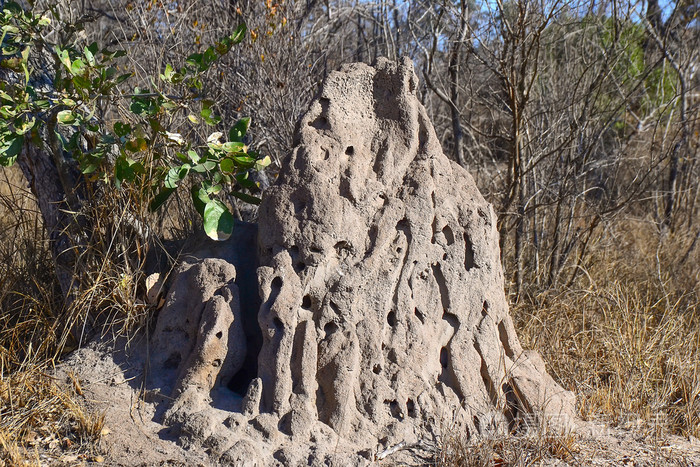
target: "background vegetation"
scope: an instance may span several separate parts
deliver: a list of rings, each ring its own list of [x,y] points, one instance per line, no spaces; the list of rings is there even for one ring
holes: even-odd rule
[[[253,120],[246,140],[251,152],[270,156],[271,164],[253,183],[264,190],[292,145],[294,125],[327,74],[346,62],[411,56],[421,81],[420,98],[428,110],[447,155],[469,170],[497,211],[507,286],[521,338],[543,355],[556,379],[577,394],[579,415],[621,426],[638,420],[655,440],[669,433],[700,437],[700,195],[699,122],[700,4],[696,1],[577,0],[409,1],[390,0],[180,1],[74,0],[53,7],[53,21],[41,40],[79,50],[94,42],[107,49],[128,51],[114,66],[132,77],[113,91],[111,107],[100,103],[98,115],[108,130],[127,117],[120,96],[133,94],[135,86],[169,96],[190,92],[159,78],[169,64],[177,71],[192,53],[202,53],[245,23],[249,31],[241,43],[202,72],[200,87],[188,95],[196,119],[203,120],[201,95],[219,120],[190,128],[189,111],[168,114],[162,130],[186,135],[193,145],[205,145],[210,130],[224,131],[245,115]],[[86,180],[92,191],[74,211],[93,235],[71,237],[81,248],[70,264],[73,289],[57,280],[56,230],[47,224],[36,185],[32,192],[16,168],[3,170],[0,194],[0,458],[17,459],[42,425],[39,417],[16,416],[22,409],[43,407],[26,393],[20,399],[17,381],[36,380],[46,402],[57,390],[43,374],[44,368],[79,343],[84,322],[100,331],[104,323],[118,322],[123,333],[145,325],[155,310],[144,298],[147,257],[164,241],[187,238],[195,229],[191,197],[176,192],[157,214],[148,209],[153,193],[143,195],[145,181],[116,190],[109,180]],[[99,433],[99,422],[81,423],[88,415],[72,412],[53,425],[53,437],[80,440],[87,454]],[[231,194],[242,187],[233,180],[216,196],[238,219],[255,220],[255,210]],[[130,152],[130,160],[147,165],[154,153],[153,145]],[[173,152],[163,152],[164,174],[177,164]],[[104,173],[114,173],[117,164],[107,158]],[[37,1],[34,10],[43,13],[51,4]]]

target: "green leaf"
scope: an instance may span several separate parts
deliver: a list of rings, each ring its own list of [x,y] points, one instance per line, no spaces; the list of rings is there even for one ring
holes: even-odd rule
[[[215,62],[218,57],[216,53],[214,48],[210,46],[205,51],[202,58],[202,64],[204,67],[204,69],[200,71],[205,71]]]
[[[26,133],[33,128],[36,122],[36,118],[35,117],[31,117],[31,118],[19,122],[19,124],[15,124],[15,130],[18,135],[22,135]]]
[[[2,26],[2,29],[3,33],[6,33],[14,35],[20,32],[19,28],[15,26],[8,24]]]
[[[137,138],[127,142],[124,146],[128,151],[136,153],[136,152],[145,151],[148,147],[148,142],[143,138]]]
[[[166,64],[166,66],[163,74],[160,75],[161,79],[167,82],[172,82],[172,78],[174,73],[174,69],[173,68],[170,64]]]
[[[191,161],[196,164],[200,162],[201,159],[197,153],[193,150],[188,150],[187,154]]]
[[[33,103],[36,108],[40,109],[45,110],[50,108],[51,104],[48,100],[44,99],[40,99],[42,100],[35,100]]]
[[[247,26],[243,23],[241,23],[234,32],[229,38],[234,44],[237,44],[241,42],[244,38],[247,31]]]
[[[211,171],[215,169],[216,167],[216,162],[214,161],[209,160],[202,163],[200,163],[192,167],[192,170],[199,173],[203,173]]]
[[[259,205],[261,201],[261,199],[251,195],[245,193],[239,192],[233,191],[235,192],[231,192],[231,195],[242,200],[243,201],[247,203],[255,205]]]
[[[5,166],[9,166],[13,165],[22,148],[24,141],[24,135],[16,135],[12,134],[9,138],[5,137],[0,145],[0,165]]]
[[[221,172],[226,173],[232,173],[236,170],[236,166],[234,162],[229,158],[225,158],[221,160],[219,165],[220,167]]]
[[[9,119],[13,118],[17,116],[17,111],[15,106],[13,105],[5,105],[7,106],[0,107],[0,116]]]
[[[256,160],[255,165],[255,169],[256,171],[260,171],[264,169],[270,165],[271,164],[271,160],[269,156],[265,156],[264,158]]]
[[[251,119],[248,117],[244,117],[239,120],[229,131],[229,141],[236,142],[242,142],[243,139],[249,128]]]
[[[191,192],[194,206],[198,213],[203,217],[206,205],[211,202],[211,200],[208,195],[206,189],[202,187],[193,186]]]
[[[97,169],[97,165],[93,164],[87,164],[82,168],[81,173],[86,175],[92,173],[94,173]]]
[[[190,168],[189,164],[183,164],[182,166],[176,167],[172,167],[167,174],[164,183],[165,188],[173,189],[177,188],[179,182],[185,178],[189,172]]]
[[[101,52],[103,57],[103,63],[110,61],[114,59],[122,57],[127,55],[127,53],[123,50],[119,50],[112,52],[107,49],[103,49]]]
[[[71,80],[77,88],[82,89],[89,89],[93,86],[90,80],[79,75],[75,76],[74,76]]]
[[[74,124],[76,121],[76,117],[71,110],[64,110],[57,113],[57,122],[61,124],[70,125]]]
[[[154,197],[149,206],[150,211],[153,212],[160,208],[165,202],[176,190],[169,188],[164,188]]]
[[[211,106],[213,105],[213,102],[209,100],[204,100],[202,105],[203,105],[200,115],[205,122],[209,125],[216,125],[221,122],[221,118],[213,113]]]
[[[233,155],[231,157],[236,164],[237,165],[241,167],[250,168],[254,165],[256,161],[253,157],[240,155]]]
[[[61,62],[66,68],[69,71],[73,70],[72,69],[72,63],[68,51],[57,46],[55,49],[55,51],[58,57]]]
[[[231,236],[234,225],[234,220],[233,216],[227,207],[220,201],[215,199],[206,204],[203,217],[204,221],[204,230],[207,235],[214,240],[219,241],[227,240]]]
[[[186,62],[186,64],[191,66],[192,67],[197,71],[201,68],[202,64],[203,56],[201,53],[194,53],[187,57]]]
[[[149,98],[132,97],[132,101],[130,107],[130,111],[138,115],[142,115],[147,114],[151,115],[153,111],[153,100]]]
[[[158,118],[149,118],[148,121],[150,128],[154,131],[152,132],[161,133],[166,132]]]
[[[95,59],[94,54],[97,53],[98,48],[97,43],[93,42],[90,46],[86,46],[83,51],[85,59],[90,66],[94,66],[95,64]]]
[[[131,160],[121,155],[115,162],[115,188],[120,189],[123,182],[128,181],[133,181],[136,174],[134,170],[131,166]]]
[[[80,59],[78,59],[74,61],[73,60],[70,70],[72,74],[76,75],[81,73],[85,67],[85,66],[84,62]]]
[[[116,122],[114,125],[114,130],[115,134],[119,137],[123,137],[126,136],[131,133],[132,129],[131,125],[120,122]]]
[[[203,180],[201,184],[202,188],[205,190],[208,195],[215,194],[219,193],[221,191],[222,187],[221,185],[212,183],[212,181],[207,180]],[[214,178],[216,179],[216,175]]]
[[[250,190],[259,190],[259,189],[255,182],[249,178],[249,172],[245,171],[237,174],[235,176],[237,183],[241,185],[241,186]]]
[[[234,153],[245,153],[246,146],[241,142],[230,141],[223,144],[221,149],[229,154]]]

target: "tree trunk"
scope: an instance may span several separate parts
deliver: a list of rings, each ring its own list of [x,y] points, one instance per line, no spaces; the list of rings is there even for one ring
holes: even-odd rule
[[[76,265],[80,252],[84,248],[83,229],[84,220],[80,217],[81,202],[78,193],[80,176],[61,155],[52,155],[45,149],[29,142],[18,158],[18,163],[37,201],[50,241],[50,247],[55,265],[56,276],[67,305],[74,300],[78,282],[76,274]]]

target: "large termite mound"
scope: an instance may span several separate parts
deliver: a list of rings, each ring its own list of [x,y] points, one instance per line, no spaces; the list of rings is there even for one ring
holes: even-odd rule
[[[414,441],[447,424],[473,434],[512,427],[519,415],[544,411],[548,415],[572,414],[574,397],[552,381],[537,353],[523,351],[513,328],[504,291],[495,214],[465,169],[445,157],[427,114],[416,95],[418,80],[408,59],[399,64],[381,59],[374,67],[352,63],[331,74],[299,126],[296,145],[282,169],[277,184],[268,190],[260,209],[260,290],[263,303],[258,318],[264,336],[258,375],[262,382],[261,410],[279,415],[283,432],[303,436],[318,419],[354,443]]]
[[[264,464],[361,464],[384,456],[396,447],[426,446],[447,432],[475,436],[514,429],[531,413],[541,420],[572,416],[574,397],[554,382],[537,353],[523,351],[514,330],[505,296],[495,215],[466,170],[444,156],[433,128],[416,95],[417,81],[410,59],[397,63],[381,60],[374,66],[353,63],[330,75],[298,127],[295,146],[283,164],[277,182],[266,191],[259,211],[257,271],[260,303],[257,319],[262,335],[250,332],[250,314],[236,302],[247,288],[236,278],[245,267],[238,256],[227,262],[219,257],[182,268],[155,330],[154,372],[165,375],[162,392],[173,401],[162,418],[188,443],[202,444],[219,464],[232,464],[257,459]],[[250,371],[251,355],[257,356],[257,376]]]

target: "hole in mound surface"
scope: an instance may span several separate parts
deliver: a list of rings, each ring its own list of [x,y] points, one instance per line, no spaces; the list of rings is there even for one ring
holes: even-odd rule
[[[423,313],[417,308],[415,308],[414,313],[415,315],[422,324],[426,323],[425,322],[425,317]]]
[[[168,357],[163,364],[164,368],[169,369],[173,369],[178,368],[181,362],[182,358],[180,354],[178,353],[172,353]]]
[[[272,292],[271,296],[272,295],[276,296],[279,292],[280,291],[283,284],[281,277],[276,277],[272,280],[271,284]]]
[[[311,310],[312,305],[312,301],[310,296],[309,295],[305,295],[303,298],[302,303],[302,308],[307,310]]]
[[[283,322],[277,317],[276,316],[273,320],[273,324],[275,328],[280,329],[283,327]]]
[[[442,230],[442,232],[445,237],[448,246],[453,244],[454,242],[454,235],[452,229],[448,226],[446,225]]]
[[[454,335],[457,331],[458,330],[460,325],[459,318],[455,315],[446,311],[443,314],[442,319],[444,320],[449,324],[452,329],[452,335]]]
[[[354,154],[354,147],[352,146],[348,146],[345,151],[345,154],[351,156]]]
[[[387,317],[387,321],[390,326],[393,327],[396,325],[396,313],[393,311],[392,311],[388,313]]]
[[[488,301],[484,301],[482,311],[482,316],[484,317],[488,315],[489,307]]]
[[[305,263],[301,261],[300,261],[296,263],[295,262],[294,268],[297,273],[303,272],[306,267]]]
[[[443,370],[446,370],[448,366],[448,353],[446,347],[442,347],[440,353],[440,363]]]
[[[498,402],[498,396],[496,392],[496,387],[488,372],[486,361],[482,357],[481,362],[481,367],[480,371],[483,381],[488,393],[492,404],[497,406]]]
[[[398,357],[395,349],[391,348],[393,349],[390,349],[387,356],[389,361],[392,363],[397,363],[398,361]]]
[[[450,308],[450,299],[449,288],[445,277],[442,271],[441,266],[439,263],[431,265],[433,274],[438,286],[443,310],[447,312]]]
[[[409,398],[406,403],[407,410],[410,417],[415,418],[417,414],[415,408],[415,404],[413,400]]]
[[[220,331],[216,333],[216,337],[219,339],[221,339],[223,335],[222,331]]]
[[[385,404],[388,404],[391,415],[395,418],[399,420],[401,420],[404,418],[399,405],[397,401],[395,400],[385,400]]]
[[[257,261],[255,254],[251,254],[251,263],[242,263],[237,274],[236,283],[239,288],[240,307],[242,323],[246,341],[246,348],[244,360],[240,369],[227,380],[221,381],[222,386],[225,386],[240,396],[244,396],[252,380],[257,376],[258,358],[262,345],[263,339],[262,331],[258,321],[258,317],[262,303],[261,298],[258,292],[259,286],[258,277],[256,273]],[[257,244],[257,238],[251,240],[250,249],[253,253]],[[268,310],[272,302],[268,301],[265,306]]]
[[[502,320],[498,325],[499,337],[505,351],[506,355],[510,358],[514,358],[514,352],[509,344],[507,331],[505,325]]]
[[[334,248],[339,259],[343,260],[352,254],[353,248],[351,244],[347,241],[338,241],[334,246]]]
[[[221,363],[221,359],[215,359],[212,364],[215,368],[220,367],[222,362]]]
[[[291,419],[292,415],[290,411],[288,413],[281,417],[278,423],[278,430],[283,433],[287,435],[292,435],[291,423]],[[281,455],[282,450],[275,453],[274,458],[284,464],[288,464],[289,460],[285,456]]]
[[[474,254],[473,245],[469,236],[465,231],[463,236],[465,244],[465,258],[464,262],[465,270],[469,271],[471,269],[475,266],[475,258]]]
[[[230,380],[227,385],[228,389],[229,389],[237,394],[242,397],[245,396],[251,381],[257,376],[257,368],[253,368],[244,365],[244,367],[235,374]]]
[[[373,368],[373,373],[378,374],[376,375],[380,374],[382,369],[380,365],[379,364],[375,364]]]
[[[338,330],[338,326],[334,321],[333,323],[332,321],[327,323],[324,327],[324,332],[326,337],[327,337],[332,334]]]
[[[327,129],[328,127],[328,123],[327,119],[323,116],[320,116],[312,122],[312,126],[313,126],[318,129]]]
[[[306,207],[306,203],[300,200],[294,200],[293,203],[295,214],[300,214]]]

